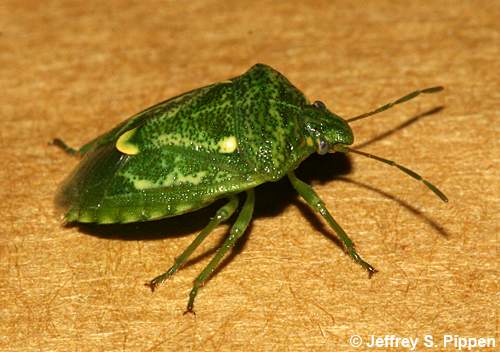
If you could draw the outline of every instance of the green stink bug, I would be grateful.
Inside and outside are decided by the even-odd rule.
[[[196,278],[189,296],[187,311],[193,313],[193,304],[199,288],[215,269],[225,255],[242,235],[251,221],[254,208],[254,188],[262,183],[276,181],[287,176],[294,187],[312,209],[320,213],[344,244],[346,252],[372,275],[376,270],[358,254],[352,241],[331,215],[323,202],[310,186],[297,178],[293,172],[301,162],[313,153],[352,152],[375,159],[396,167],[410,176],[422,182],[446,203],[447,198],[440,190],[416,173],[393,161],[352,149],[353,133],[348,123],[370,116],[424,93],[439,92],[443,87],[434,87],[416,91],[368,113],[346,120],[328,110],[322,102],[318,101],[312,103],[281,74],[269,66],[257,64],[240,76],[188,92],[146,109],[76,150],[68,146],[58,138],[53,142],[70,154],[77,154],[83,157],[73,174],[62,184],[55,202],[65,208],[65,222],[108,224],[156,220],[194,211],[225,197],[227,201],[194,240],[175,261],[171,268],[148,283],[152,290],[175,273],[216,226],[230,218],[239,208],[239,194],[245,192],[246,197],[228,236],[204,270]]]

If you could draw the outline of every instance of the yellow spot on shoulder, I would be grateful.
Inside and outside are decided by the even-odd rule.
[[[235,136],[230,136],[222,139],[218,142],[219,150],[220,153],[233,153],[237,148],[237,140]]]
[[[117,140],[115,145],[117,150],[125,154],[130,155],[135,155],[139,153],[139,149],[138,146],[129,142],[130,138],[134,135],[137,129],[138,128],[134,128],[134,129],[124,132]]]

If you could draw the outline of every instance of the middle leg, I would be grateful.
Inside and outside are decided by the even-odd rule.
[[[230,233],[209,263],[194,281],[193,287],[190,293],[186,313],[189,312],[194,313],[193,308],[195,298],[200,287],[216,268],[224,256],[234,245],[238,239],[242,236],[249,224],[252,218],[254,208],[255,200],[254,190],[252,189],[246,192],[246,200],[237,218],[230,231]]]

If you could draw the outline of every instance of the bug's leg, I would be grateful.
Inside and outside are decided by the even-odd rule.
[[[173,266],[169,268],[166,272],[158,276],[147,283],[145,285],[150,287],[152,291],[160,284],[166,280],[171,276],[187,261],[190,256],[209,234],[220,224],[230,218],[237,208],[239,203],[238,197],[236,195],[232,195],[227,203],[219,209],[207,225],[197,236],[193,241],[183,252],[180,256],[175,259]]]
[[[193,307],[195,298],[200,287],[204,282],[214,271],[224,256],[234,245],[239,238],[243,235],[252,218],[254,208],[255,200],[254,190],[252,189],[246,192],[246,200],[237,218],[230,231],[229,235],[209,263],[194,281],[193,287],[190,293],[186,313],[190,312],[194,314]]]
[[[298,179],[292,171],[287,174],[293,186],[312,209],[320,213],[322,216],[336,233],[343,243],[349,255],[359,264],[368,271],[370,276],[377,271],[368,263],[364,261],[355,249],[354,244],[340,225],[336,222],[327,209],[324,203],[315,192],[310,185]]]
[[[52,141],[52,144],[58,147],[68,154],[72,155],[76,155],[78,151],[78,150],[71,147],[66,144],[62,139],[56,138]]]

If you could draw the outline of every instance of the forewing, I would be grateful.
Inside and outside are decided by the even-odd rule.
[[[207,150],[196,144],[189,145],[182,141],[171,141],[167,144],[158,145],[142,139],[141,126],[127,142],[131,146],[136,147],[138,152],[132,155],[121,152],[111,142],[88,153],[75,171],[61,189],[57,202],[65,208],[67,221],[107,223],[119,223],[152,220],[177,215],[201,208],[224,196],[251,188],[265,181],[252,171],[240,156],[237,149],[231,150],[231,145],[220,144],[219,149]]]
[[[96,149],[108,143],[112,143],[116,141],[118,137],[127,131],[139,127],[152,120],[171,117],[175,117],[182,108],[193,103],[200,97],[202,97],[213,89],[218,83],[193,90],[174,97],[148,108],[124,121],[111,130],[87,143],[79,149],[80,155],[84,155],[88,152]]]

